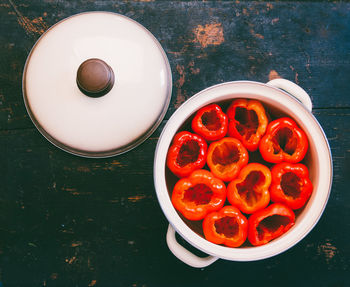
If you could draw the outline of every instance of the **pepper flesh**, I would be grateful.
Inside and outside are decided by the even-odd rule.
[[[226,137],[218,141],[211,143],[208,149],[207,163],[212,173],[217,177],[225,181],[230,181],[234,179],[238,174],[241,168],[247,164],[249,159],[248,153],[246,149],[241,142],[237,139],[229,137]]]
[[[294,210],[298,209],[303,207],[312,194],[313,188],[312,182],[309,178],[309,174],[308,169],[305,165],[301,164],[282,163],[280,164],[276,164],[272,169],[272,182],[270,190],[271,196],[271,200],[274,202],[279,202],[284,204]]]
[[[186,218],[190,220],[201,220],[210,212],[220,209],[224,204],[226,197],[226,185],[219,179],[214,177],[213,174],[206,170],[195,170],[189,177],[180,179],[175,185],[173,191],[171,200],[174,207]]]
[[[242,245],[245,241],[247,237],[248,221],[244,215],[239,211],[239,209],[233,206],[226,206],[216,212],[213,212],[209,214],[204,218],[203,223],[203,230],[205,238],[209,241],[216,244],[223,244],[229,247],[238,247]]]
[[[303,130],[299,128],[295,122],[291,118],[284,117],[271,122],[268,126],[266,133],[263,137],[260,142],[259,149],[262,156],[265,161],[273,163],[278,163],[285,162],[296,163],[302,160],[307,152],[308,146],[308,142],[307,137]]]
[[[185,177],[190,175],[194,170],[203,168],[206,162],[207,150],[207,144],[205,140],[198,135],[186,131],[182,131],[175,135],[174,139],[172,144],[168,151],[167,158],[167,165],[170,170],[178,177]]]
[[[268,118],[266,114],[265,110],[263,106],[260,102],[255,100],[238,99],[233,101],[227,111],[227,115],[229,120],[228,135],[235,138],[239,139],[246,148],[250,151],[254,151],[258,149],[259,144],[260,140],[265,133],[267,128],[268,122]]]
[[[215,104],[211,104],[200,109],[196,114],[192,121],[192,127],[193,131],[201,136],[206,140],[211,141],[215,141],[220,139],[224,137],[227,133],[228,121],[226,114],[221,110],[221,107]]]
[[[270,196],[269,187],[271,183],[271,173],[269,168],[261,164],[257,163],[251,163],[242,168],[237,178],[230,182],[227,187],[227,198],[230,203],[234,206],[238,207],[242,212],[247,214],[251,214],[256,211],[266,207],[270,201]]]
[[[248,239],[251,244],[255,246],[263,245],[280,236],[286,232],[294,225],[295,221],[295,216],[293,211],[288,207],[279,203],[275,203],[270,205],[266,208],[258,211],[254,213],[249,217],[248,222]]]

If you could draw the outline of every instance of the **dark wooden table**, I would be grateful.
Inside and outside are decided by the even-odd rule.
[[[350,205],[350,2],[278,2],[122,1],[85,1],[51,0],[42,1],[0,0],[1,21],[0,110],[0,286],[216,286],[315,286],[350,287],[349,247]],[[325,212],[313,231],[296,246],[282,254],[262,261],[243,263],[220,260],[205,269],[194,269],[177,260],[166,247],[165,238],[168,223],[159,206],[153,184],[153,156],[158,137],[164,125],[176,108],[197,92],[207,87],[221,82],[244,79],[265,82],[274,77],[281,77],[295,81],[311,95],[314,107],[313,113],[325,130],[333,154],[334,172],[332,192]],[[141,23],[151,31],[164,47],[171,65],[173,78],[173,92],[170,107],[162,124],[148,140],[137,148],[123,155],[106,159],[89,159],[77,157],[64,152],[50,144],[35,128],[27,115],[22,99],[21,84],[23,67],[30,49],[41,34],[54,23],[70,15],[89,10],[103,10],[121,13]]]

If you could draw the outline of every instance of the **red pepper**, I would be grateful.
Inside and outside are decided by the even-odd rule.
[[[226,135],[227,131],[228,121],[226,114],[221,110],[220,106],[215,104],[211,104],[204,107],[199,110],[196,114],[192,121],[192,127],[193,131],[201,136],[206,140],[210,141],[214,141],[218,140],[222,138]]]
[[[208,149],[207,163],[212,173],[217,177],[225,181],[230,181],[234,179],[237,175],[242,167],[248,163],[248,153],[246,149],[243,145],[238,139],[226,137],[218,141],[211,143]]]
[[[216,212],[209,213],[204,219],[203,224],[203,231],[206,239],[211,242],[217,244],[223,244],[229,247],[238,247],[242,245],[245,241],[247,237],[248,221],[244,215],[239,211],[239,209],[233,206],[226,206]]]
[[[287,232],[295,223],[295,217],[294,213],[291,209],[284,205],[279,203],[275,203],[270,205],[266,208],[258,211],[254,213],[249,217],[248,224],[248,239],[252,245],[256,246],[263,245]]]
[[[262,156],[266,161],[274,163],[280,163],[284,161],[292,163],[296,163],[302,160],[307,152],[308,146],[308,142],[307,137],[303,130],[299,128],[295,122],[291,118],[284,117],[271,122],[268,126],[265,136],[261,139],[259,148]]]
[[[274,202],[279,202],[284,204],[294,210],[303,207],[311,195],[312,194],[313,186],[311,181],[309,178],[309,173],[307,168],[305,165],[298,163],[300,164],[281,163],[276,165],[272,169],[272,182],[270,190],[271,196],[271,200]]]
[[[238,99],[233,101],[227,111],[227,115],[229,119],[229,123],[228,132],[229,136],[234,137],[240,140],[243,144],[249,151],[253,151],[257,150],[260,140],[265,133],[268,123],[268,119],[265,110],[263,106],[259,101],[255,100]]]
[[[269,168],[261,164],[257,163],[251,163],[242,168],[237,178],[230,182],[227,188],[227,198],[230,203],[234,206],[238,207],[242,212],[247,214],[251,214],[256,211],[265,208],[269,204],[270,198],[269,187],[271,183],[271,173]]]
[[[209,213],[217,210],[223,207],[226,197],[226,186],[221,180],[214,177],[213,174],[206,170],[196,170],[187,178],[180,179],[175,185],[172,195],[172,202],[174,207],[186,218],[190,220],[201,220]]]
[[[175,135],[173,142],[171,146],[168,151],[167,158],[167,166],[176,176],[181,177],[185,177],[190,175],[194,170],[202,168],[206,164],[207,148],[207,144],[205,140],[200,137],[200,136],[186,131],[182,131]]]

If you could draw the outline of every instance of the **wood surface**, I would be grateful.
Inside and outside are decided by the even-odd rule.
[[[0,67],[0,286],[236,286],[322,286],[343,287],[350,286],[349,264],[350,191],[350,2],[293,2],[187,1],[87,1],[49,0],[41,1],[1,0]],[[235,80],[251,80],[265,82],[276,77],[288,78],[300,85],[310,94],[314,106],[313,113],[327,135],[332,152],[334,172],[332,192],[324,213],[317,225],[299,244],[280,255],[261,261],[244,263],[220,260],[205,269],[194,269],[177,260],[168,249],[165,240],[168,223],[158,203],[153,184],[153,157],[158,138],[169,117],[184,101],[199,91],[214,84]],[[139,22],[152,32],[162,45],[170,61],[173,79],[173,92],[169,109],[163,122],[150,138],[139,147],[125,154],[107,159],[87,159],[71,155],[53,146],[36,129],[26,113],[21,90],[22,73],[26,58],[36,40],[52,25],[70,15],[91,10],[100,10],[121,13]],[[195,252],[192,248],[179,238],[182,243]]]

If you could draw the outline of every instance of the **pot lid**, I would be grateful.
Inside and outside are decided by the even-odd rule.
[[[66,151],[77,155],[89,157],[106,157],[123,153],[137,146],[149,137],[161,122],[167,110],[171,96],[172,82],[170,66],[166,55],[158,41],[145,27],[131,19],[119,14],[107,12],[88,12],[69,17],[56,24],[43,34],[34,46],[25,65],[23,77],[23,94],[27,110],[32,120],[40,132],[55,145]]]

